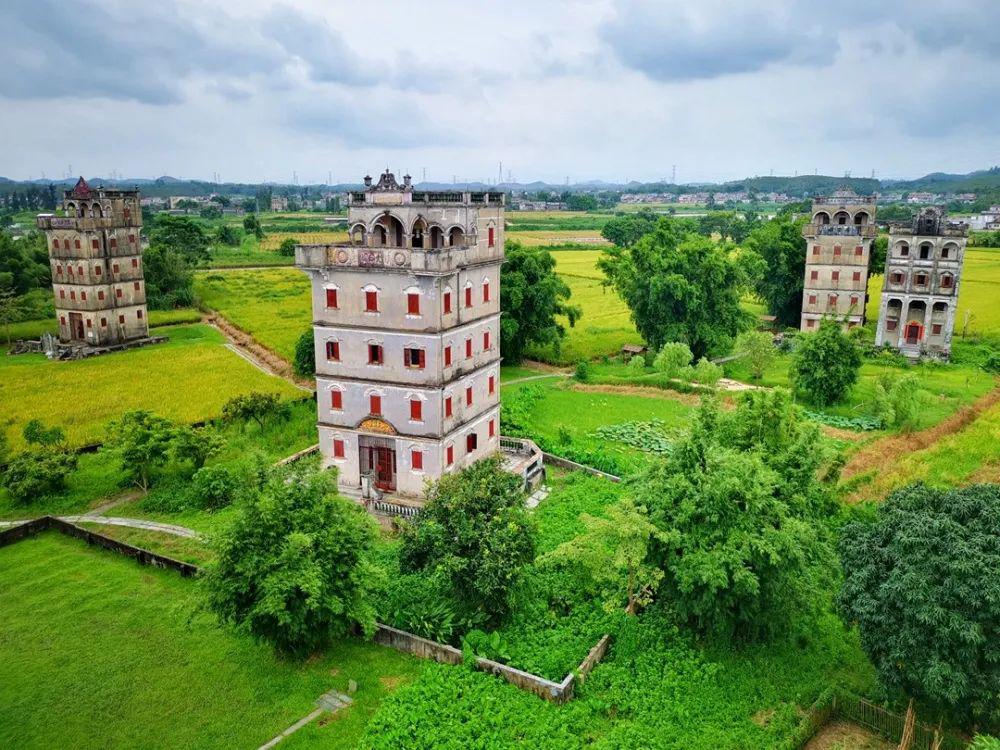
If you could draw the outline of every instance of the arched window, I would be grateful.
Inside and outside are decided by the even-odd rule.
[[[411,246],[414,248],[424,248],[424,236],[426,232],[426,223],[422,218],[418,218],[413,225],[411,233]]]
[[[449,246],[459,246],[463,244],[465,240],[463,231],[461,227],[454,227],[449,230]]]
[[[904,242],[899,242],[896,246],[896,252],[899,257],[909,257],[909,247],[908,243]]]
[[[826,225],[830,224],[830,217],[828,213],[824,211],[819,211],[814,215],[813,219],[813,223],[820,225]]]
[[[850,219],[849,214],[845,211],[838,211],[834,216],[834,223],[838,225],[847,225]]]
[[[864,226],[868,224],[869,220],[869,214],[865,211],[858,211],[854,216],[854,224],[858,226]]]
[[[929,242],[922,242],[919,247],[919,257],[921,260],[930,259],[932,255],[933,245]]]
[[[432,226],[430,229],[430,246],[433,248],[439,248],[443,247],[444,241],[444,234],[440,226]]]

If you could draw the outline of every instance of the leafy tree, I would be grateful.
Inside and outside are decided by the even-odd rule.
[[[261,223],[258,217],[255,213],[249,213],[244,218],[243,225],[245,230],[248,234],[252,234],[259,240],[263,239],[264,233]]]
[[[774,345],[772,336],[768,333],[760,331],[746,331],[737,338],[735,350],[747,364],[750,370],[752,379],[760,380],[766,370],[775,359],[777,355],[777,351]]]
[[[223,621],[237,625],[285,653],[306,654],[357,628],[370,635],[375,629],[375,612],[372,602],[373,592],[382,581],[379,570],[370,561],[377,534],[375,523],[359,506],[335,495],[334,472],[313,472],[274,477],[261,492],[242,502],[233,523],[221,534],[216,545],[218,560],[209,567],[204,581],[208,605]]]
[[[149,308],[154,309],[169,309],[192,305],[194,301],[193,284],[193,274],[190,266],[184,255],[177,251],[163,246],[152,246],[144,252],[143,259],[146,292]]]
[[[12,292],[14,296],[22,295],[34,289],[47,288],[51,286],[51,274],[44,234],[33,231],[16,241],[4,232],[0,232],[0,292],[7,291]]]
[[[201,224],[188,217],[160,213],[155,218],[150,233],[150,247],[177,252],[189,265],[195,266],[209,259],[209,240]]]
[[[9,462],[0,480],[14,502],[21,504],[26,504],[47,497],[61,494],[65,490],[67,477],[77,468],[77,456],[69,450],[49,445],[36,445],[14,456]]]
[[[746,239],[745,248],[760,258],[762,262],[761,271],[755,275],[754,290],[766,303],[769,314],[773,315],[781,326],[798,326],[800,321],[806,256],[806,242],[801,232],[805,219],[794,219],[789,216],[779,216],[755,228]]]
[[[913,373],[894,378],[888,373],[882,373],[875,381],[873,415],[886,427],[900,427],[906,430],[913,429],[923,398],[919,380]]]
[[[153,472],[167,463],[173,446],[175,434],[174,425],[171,421],[144,410],[131,410],[108,424],[104,449],[116,456],[128,481],[145,492],[149,489]]]
[[[668,342],[662,346],[654,359],[653,366],[655,370],[671,378],[677,378],[683,369],[689,366],[693,358],[690,348],[686,344],[679,342]]]
[[[260,493],[270,476],[270,465],[262,454],[253,454],[246,458],[204,466],[198,469],[194,474],[191,481],[192,495],[198,507],[208,510],[217,510],[253,493]]]
[[[567,303],[572,293],[568,286],[555,272],[555,261],[547,251],[523,247],[519,242],[507,240],[505,250],[506,260],[501,271],[500,306],[502,312],[500,338],[505,360],[513,363],[520,362],[528,344],[551,345],[558,351],[565,329],[556,319],[557,315],[565,316],[572,327],[581,315],[580,308]]]
[[[745,268],[729,247],[689,233],[686,226],[664,217],[653,233],[645,236],[629,249],[613,247],[605,251],[597,263],[608,279],[606,283],[615,289],[630,308],[633,320],[645,341],[656,349],[669,341],[684,341],[697,358],[725,353],[730,348],[735,335],[750,325],[751,318],[740,306],[742,292],[747,280]]]
[[[869,277],[875,274],[883,274],[885,270],[885,265],[888,248],[888,235],[880,234],[875,239],[873,243],[869,258],[868,275]]]
[[[693,380],[705,386],[713,387],[714,388],[723,375],[723,369],[704,356],[697,363],[693,369],[692,376]]]
[[[839,548],[845,578],[837,600],[844,620],[858,627],[862,646],[885,687],[947,712],[962,720],[997,719],[1000,696],[1000,599],[996,591],[996,572],[1000,567],[1000,485],[990,484],[943,490],[917,484],[898,490],[876,508],[874,521],[850,523],[842,529]]]
[[[817,405],[824,406],[841,401],[858,379],[862,360],[861,350],[843,330],[841,323],[834,319],[825,317],[820,322],[819,329],[815,333],[799,335],[792,366],[791,377],[796,390]]]
[[[648,209],[643,209],[637,212],[622,214],[606,222],[601,231],[602,236],[614,245],[624,248],[630,247],[645,235],[654,231],[659,220],[658,216]]]
[[[20,319],[21,313],[21,298],[17,297],[12,289],[8,288],[2,288],[4,283],[3,274],[0,272],[0,323],[4,326],[6,339],[8,346],[11,344],[10,324]]]
[[[216,206],[205,206],[200,209],[199,214],[200,218],[208,220],[214,220],[222,217],[222,212],[220,208]]]
[[[628,362],[628,368],[633,375],[639,375],[643,373],[645,369],[645,358],[641,355],[633,355]]]
[[[522,567],[533,560],[535,550],[534,527],[524,505],[523,479],[501,469],[499,458],[480,461],[459,472],[446,475],[428,488],[426,504],[414,523],[403,529],[400,561],[403,572],[440,576],[448,581],[456,611],[470,613],[494,625],[509,613],[511,592],[519,579]]]
[[[278,251],[279,255],[286,257],[294,257],[295,253],[295,248],[297,244],[296,240],[293,238],[287,238],[281,242]]]
[[[209,458],[215,455],[222,449],[224,442],[216,430],[209,428],[196,428],[185,425],[179,425],[174,429],[172,449],[174,457],[179,460],[190,462],[194,471],[201,469]]]
[[[597,198],[593,195],[582,193],[575,193],[567,196],[565,201],[567,210],[574,211],[593,211],[599,209],[599,204]]]
[[[59,426],[47,427],[40,419],[31,419],[24,427],[22,431],[22,435],[26,443],[30,445],[49,446],[56,446],[65,443],[65,433]]]
[[[832,476],[817,479],[826,456],[817,426],[807,422],[784,390],[746,392],[733,412],[722,412],[714,399],[703,400],[690,434],[676,446],[672,454],[635,481],[631,494],[636,503],[647,507],[651,521],[668,537],[653,544],[651,561],[665,572],[659,594],[681,619],[702,632],[751,638],[769,635],[788,624],[792,612],[813,609],[828,576],[832,555],[824,521],[834,506],[831,497]]]
[[[223,224],[218,228],[217,235],[217,239],[221,244],[229,246],[238,246],[242,240],[239,231],[234,227],[227,224]]]
[[[315,376],[315,341],[313,329],[309,328],[301,335],[296,344],[292,366],[294,374],[302,378],[309,378]]]
[[[568,563],[578,565],[602,593],[606,609],[613,610],[625,605],[627,614],[636,614],[639,608],[650,602],[664,572],[647,561],[651,540],[668,541],[668,536],[648,520],[645,508],[627,498],[619,503],[608,507],[604,519],[584,514],[579,518],[587,530],[573,539],[564,543],[542,558],[542,563]]]
[[[224,420],[231,422],[237,422],[242,425],[252,421],[256,422],[262,430],[268,421],[276,420],[287,415],[287,411],[278,394],[255,391],[233,397],[223,405],[222,414]]]

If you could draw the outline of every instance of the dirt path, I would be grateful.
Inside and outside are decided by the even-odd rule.
[[[102,515],[117,506],[140,498],[143,494],[141,490],[135,489],[123,492],[104,503],[88,510],[86,515]]]
[[[312,382],[299,379],[294,376],[290,363],[278,354],[259,343],[249,334],[243,331],[214,310],[204,317],[204,322],[218,329],[228,340],[230,349],[262,371],[285,379],[303,391],[312,392]]]
[[[570,373],[552,373],[548,374],[543,374],[539,375],[522,377],[502,382],[500,386],[504,386],[543,379],[563,377],[570,377]]]
[[[872,442],[855,453],[842,470],[842,479],[847,480],[862,473],[873,472],[877,475],[889,473],[895,466],[899,456],[926,449],[946,437],[962,430],[976,420],[980,414],[1000,402],[1000,386],[981,397],[973,403],[959,410],[949,418],[931,427],[917,432],[893,434]],[[871,494],[862,489],[847,498],[850,503]]]

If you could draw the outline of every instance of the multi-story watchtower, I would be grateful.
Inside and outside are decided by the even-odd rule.
[[[865,317],[866,287],[870,254],[877,229],[874,223],[876,206],[874,197],[860,197],[851,191],[836,191],[829,197],[816,197],[813,202],[811,222],[803,227],[803,234],[807,242],[801,325],[801,331],[814,330],[824,315],[845,319],[848,327],[863,325]]]
[[[73,189],[65,191],[63,205],[65,216],[42,214],[37,217],[37,226],[45,232],[48,246],[60,341],[101,347],[148,337],[148,327],[140,235],[142,220],[139,191],[91,188],[81,176]]]
[[[499,274],[503,258],[504,194],[488,192],[414,192],[409,175],[400,186],[388,169],[375,184],[366,176],[364,190],[348,194],[349,243],[325,245],[301,245],[296,248],[296,265],[311,274],[319,435],[324,464],[338,467],[340,488],[348,494],[371,496],[371,490],[421,498],[425,483],[499,451]]]
[[[877,345],[887,344],[913,359],[925,354],[949,358],[963,263],[969,228],[967,224],[947,221],[943,210],[931,207],[922,210],[911,222],[891,224],[876,340]]]

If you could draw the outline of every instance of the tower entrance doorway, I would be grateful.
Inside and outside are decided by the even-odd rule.
[[[905,330],[905,340],[907,344],[912,345],[918,344],[921,338],[923,330],[923,326],[915,322],[907,323]]]
[[[85,336],[84,331],[84,326],[82,314],[70,312],[69,314],[70,340],[83,340]]]
[[[395,440],[390,438],[374,437],[359,435],[360,468],[361,474],[371,476],[374,486],[380,490],[390,492],[396,490],[396,461]]]

